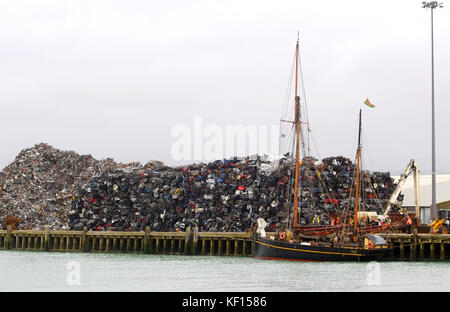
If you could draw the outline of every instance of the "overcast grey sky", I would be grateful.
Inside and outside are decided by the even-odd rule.
[[[202,117],[203,123],[221,126],[239,124],[271,125],[278,124],[291,67],[297,33],[300,29],[301,54],[311,127],[322,157],[340,155],[353,158],[355,153],[358,111],[367,96],[376,107],[372,109],[364,107],[364,134],[369,170],[403,171],[411,157],[416,160],[424,173],[431,169],[430,11],[421,8],[421,1],[346,1],[213,1],[61,1],[37,1],[1,0],[0,5],[0,69],[1,143],[0,168],[10,163],[21,149],[45,142],[57,148],[90,154],[99,159],[109,156],[120,162],[161,160],[170,165],[179,164],[171,157],[171,147],[175,141],[170,130],[176,125],[192,125],[195,116]],[[444,2],[444,8],[435,11],[436,143],[438,173],[450,172],[450,145],[447,136],[450,131],[450,87],[450,5]]]

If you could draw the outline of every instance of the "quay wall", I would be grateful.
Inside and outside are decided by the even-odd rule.
[[[63,231],[59,230],[51,231],[47,229],[42,231],[34,230],[0,230],[0,250],[52,251],[83,252],[114,252],[156,254],[201,255],[246,256],[252,256],[252,237],[251,233],[233,232],[198,232],[197,228],[191,229],[189,226],[185,232],[153,232],[148,228],[143,232],[88,231]]]
[[[198,232],[197,228],[188,227],[185,232],[153,232],[148,228],[143,232],[88,231],[87,230],[79,231],[38,230],[0,230],[0,250],[52,251],[79,252],[112,252],[154,254],[240,256],[253,256],[253,242],[251,233],[239,232]],[[450,261],[450,234],[437,235],[433,234],[394,234],[376,234],[385,238],[394,248],[389,260],[396,261]]]
[[[378,233],[376,234],[383,237],[394,247],[391,257],[392,260],[409,261],[419,261],[423,260],[428,261],[450,261],[450,234],[404,234],[400,233],[390,234],[382,234]]]

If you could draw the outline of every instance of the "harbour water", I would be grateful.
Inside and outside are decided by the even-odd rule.
[[[153,292],[168,291],[188,291],[192,292],[203,291],[226,291],[230,292],[241,291],[266,292],[279,291],[283,292],[294,291],[355,291],[359,292],[374,291],[442,291],[442,286],[450,284],[450,262],[418,262],[344,263],[318,262],[299,262],[264,260],[247,257],[191,256],[127,254],[35,252],[15,251],[0,251],[0,291],[149,291]]]

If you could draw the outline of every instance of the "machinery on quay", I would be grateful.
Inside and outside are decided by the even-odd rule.
[[[450,224],[450,214],[448,209],[442,209],[438,210],[438,215],[430,224],[426,224],[420,225],[420,221],[421,213],[420,215],[419,192],[419,171],[418,166],[414,159],[412,159],[403,173],[400,177],[397,184],[396,188],[391,195],[387,206],[384,212],[382,217],[387,218],[393,206],[400,206],[397,200],[401,190],[404,185],[406,180],[411,173],[413,173],[414,183],[415,212],[414,220],[416,226],[420,226],[421,232],[425,233],[440,234],[446,234],[449,232]],[[408,213],[405,211],[406,215]]]
[[[419,171],[418,166],[414,159],[411,159],[407,167],[403,173],[400,177],[395,189],[390,196],[388,204],[383,214],[383,217],[386,218],[394,205],[397,205],[397,200],[401,190],[405,183],[408,176],[412,173],[414,173],[413,178],[414,176],[414,186],[415,206],[416,210],[415,219],[419,219],[420,215],[419,196]]]
[[[450,211],[447,209],[440,209],[442,210],[438,210],[438,216],[433,221],[430,225],[430,233],[437,234],[448,234],[450,226]]]

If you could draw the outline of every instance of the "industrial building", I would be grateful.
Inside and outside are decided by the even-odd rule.
[[[430,215],[430,210],[432,199],[432,189],[431,187],[432,175],[420,175],[419,182],[419,202],[421,213],[421,221],[428,223],[432,221]],[[450,174],[438,174],[436,177],[436,209],[450,209]],[[411,212],[415,212],[414,182],[412,174],[406,181],[400,192],[405,195],[404,196],[402,207],[406,208]],[[400,176],[393,176],[397,183]]]

